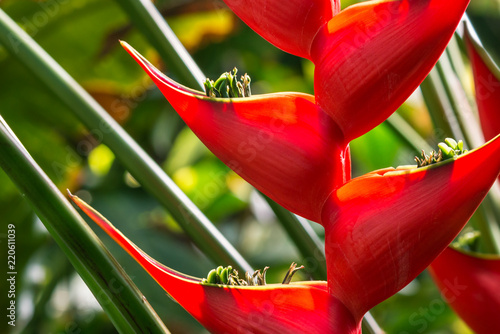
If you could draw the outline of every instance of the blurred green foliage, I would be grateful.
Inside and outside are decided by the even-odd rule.
[[[0,5],[20,25],[82,85],[86,88],[165,170],[197,205],[221,230],[254,267],[259,268],[269,265],[268,282],[277,281],[292,261],[301,262],[297,250],[277,223],[271,211],[249,186],[212,155],[185,126],[143,72],[119,45],[118,39],[126,40],[154,63],[169,73],[169,64],[163,64],[157,53],[131,24],[116,2],[96,0],[4,0]],[[62,191],[68,188],[89,202],[150,255],[174,269],[203,278],[214,265],[194,247],[165,210],[135,182],[98,138],[94,138],[61,102],[13,56],[0,49],[0,112],[35,159]],[[16,224],[17,238],[16,268],[18,273],[17,298],[19,309],[18,325],[13,332],[4,321],[0,322],[0,333],[113,333],[114,329],[84,286],[19,192],[0,169],[1,252],[5,255],[6,225]],[[251,75],[253,94],[281,91],[313,92],[313,64],[278,50],[253,32],[231,13],[220,0],[165,0],[156,2],[158,7],[206,75],[212,79],[235,67]],[[467,333],[465,326],[444,303],[429,277],[425,272],[403,291],[375,308],[372,313],[387,333]],[[206,332],[187,314],[123,251],[95,227],[96,232],[126,270],[173,333],[201,333]],[[382,167],[412,164],[415,153],[402,145],[388,127],[384,124],[352,143],[353,177]],[[435,137],[430,119],[420,97],[417,93],[399,111],[431,144],[441,140]],[[486,22],[483,29],[490,36],[499,32],[499,1],[472,0],[472,19]],[[3,292],[6,284],[2,279],[0,286]],[[358,1],[343,1],[344,6]]]

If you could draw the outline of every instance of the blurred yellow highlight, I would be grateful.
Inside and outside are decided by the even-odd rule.
[[[189,166],[181,168],[174,173],[172,177],[173,181],[185,192],[189,192],[195,188],[198,181],[198,176],[196,172],[192,167]]]
[[[192,50],[198,48],[208,40],[213,40],[218,41],[223,39],[233,31],[234,27],[234,15],[228,9],[222,9],[209,12],[193,13],[185,14],[170,18],[169,22],[172,28],[185,47],[189,50]]]
[[[101,143],[100,145],[93,149],[90,153],[88,157],[88,162],[90,170],[97,176],[103,176],[108,173],[115,158],[114,154],[108,147]]]

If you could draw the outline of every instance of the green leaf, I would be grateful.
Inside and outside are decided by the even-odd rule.
[[[105,249],[88,226],[31,157],[1,117],[0,118],[0,165],[18,187],[19,191],[27,197],[39,217],[46,227],[95,296],[117,329],[122,333],[142,332],[161,333],[169,332],[135,286],[128,277]]]

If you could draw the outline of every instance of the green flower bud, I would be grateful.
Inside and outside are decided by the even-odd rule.
[[[208,273],[207,278],[207,283],[210,284],[220,284],[219,279],[219,277],[216,270],[214,269],[213,269]]]
[[[455,152],[454,149],[453,149],[446,144],[441,142],[441,143],[438,144],[438,147],[441,149],[443,156],[445,159],[452,158],[455,156]]]
[[[234,68],[233,73],[234,74],[230,75],[230,96],[233,97],[242,97],[238,88],[238,81],[236,76],[237,70],[238,69]]]
[[[219,95],[217,91],[214,87],[214,82],[208,78],[207,78],[205,82],[202,84],[204,84],[205,92],[208,98],[209,97],[216,97]]]
[[[446,138],[445,141],[446,144],[454,150],[457,150],[457,146],[458,146],[457,142],[452,138]]]
[[[230,266],[229,266],[225,268],[221,271],[220,277],[222,284],[223,284],[227,285],[229,283],[230,273],[232,271],[232,267]]]

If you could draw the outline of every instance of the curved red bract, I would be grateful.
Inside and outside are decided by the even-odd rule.
[[[475,96],[482,129],[486,140],[488,140],[500,134],[500,69],[496,68],[495,72],[489,67],[495,65],[492,63],[487,65],[484,59],[487,55],[480,55],[476,49],[477,46],[468,33],[465,33],[465,40],[473,71],[475,90]],[[492,62],[491,58],[487,60]]]
[[[251,28],[269,42],[286,52],[305,58],[310,58],[310,54],[311,46],[315,36],[320,28],[330,20],[340,9],[340,0],[290,0],[286,1],[260,0],[245,1],[241,0],[224,0],[230,9]]]
[[[325,242],[329,288],[331,293],[345,304],[356,316],[365,312],[401,289],[426,268],[458,234],[477,208],[500,173],[500,136],[497,137],[483,146],[457,158],[424,168],[393,170],[386,169],[379,173],[375,172],[353,179],[333,192],[324,208],[322,224],[325,228]]]
[[[314,96],[298,93],[282,93],[259,95],[255,97],[230,99],[220,99],[208,98],[200,92],[193,91],[174,82],[159,71],[130,46],[123,42],[123,46],[145,70],[185,122],[208,148],[220,159],[252,185],[289,210],[316,222],[320,220],[321,207],[335,186],[343,184],[350,178],[350,157],[347,144],[335,122],[319,109],[315,102]]]
[[[500,333],[500,325],[497,318],[500,313],[500,256],[481,257],[459,251],[449,246],[434,261],[429,268],[431,275],[441,291],[444,299],[467,324],[478,334]]]
[[[386,1],[367,1],[347,8],[332,18],[316,37],[313,45],[312,58],[315,65],[315,94],[318,105],[336,121],[339,125],[348,141],[358,137],[367,132],[388,118],[417,88],[434,66],[450,40],[470,0],[410,0],[398,1],[388,0]]]
[[[342,303],[328,293],[327,283],[322,281],[310,282],[298,282],[285,285],[279,284],[246,287],[202,285],[201,280],[177,272],[161,264],[149,256],[129,240],[98,212],[76,196],[70,195],[72,200],[95,222],[139,263],[164,289],[173,298],[208,330],[213,333],[257,333],[266,334],[273,333],[280,334],[284,333],[299,334],[304,332],[313,333],[361,334],[361,318],[354,318]]]

